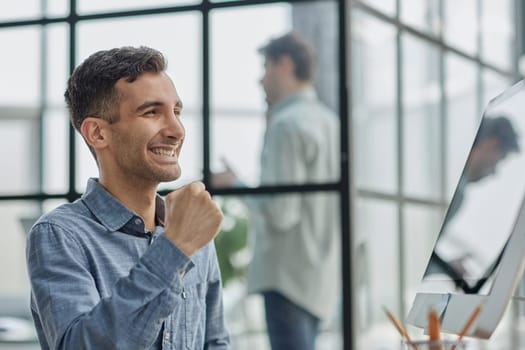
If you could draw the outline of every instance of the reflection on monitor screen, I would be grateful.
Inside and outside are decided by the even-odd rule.
[[[525,119],[525,84],[522,80],[489,103],[482,118],[453,197],[444,220],[422,280],[421,292],[416,297],[407,321],[425,327],[427,310],[432,306],[440,311],[445,331],[457,333],[476,305],[484,304],[483,311],[470,335],[486,338],[491,335],[506,307],[523,272],[525,249],[525,210],[522,205],[525,194]]]
[[[525,118],[521,118],[521,124],[512,114],[486,115],[482,120],[445,219],[430,261],[425,272],[424,280],[449,278],[457,288],[466,293],[475,293],[486,292],[490,287],[490,279],[497,267],[520,206],[525,188],[523,173],[525,166],[525,157],[520,154],[520,150],[517,129],[525,130]]]

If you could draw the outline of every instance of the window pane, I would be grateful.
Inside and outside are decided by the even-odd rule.
[[[405,299],[406,305],[410,306],[416,293],[419,289],[421,281],[440,229],[443,217],[443,212],[440,208],[435,208],[418,205],[407,205],[403,211],[405,227],[403,240],[404,248],[404,258],[405,264],[404,268],[405,274],[405,288],[406,292]]]
[[[40,27],[36,26],[27,27],[0,29],[0,45],[5,48],[15,48],[17,54],[4,54],[0,56],[0,66],[10,68],[2,70],[2,79],[0,79],[0,106],[23,107],[38,106],[40,95],[39,87],[41,74],[40,63],[40,36],[41,32]]]
[[[68,186],[68,171],[69,167],[68,160],[69,153],[68,150],[69,118],[64,109],[47,109],[43,116],[44,123],[43,126],[43,166],[44,170],[43,179],[44,190],[48,193],[63,193],[67,192]]]
[[[259,156],[266,127],[266,107],[265,96],[260,81],[263,74],[264,57],[258,52],[259,48],[267,43],[270,38],[275,38],[284,34],[293,28],[313,46],[317,55],[317,68],[314,83],[314,87],[320,100],[333,111],[338,109],[337,35],[335,2],[326,2],[319,3],[279,4],[215,10],[211,14],[210,19],[212,36],[211,47],[211,125],[212,129],[211,148],[211,166],[214,172],[224,169],[223,158],[239,173],[238,175],[245,184],[252,186],[259,184]],[[321,179],[289,180],[282,177],[269,180],[266,184],[300,183],[311,182],[329,182],[328,178]],[[310,130],[316,126],[303,125]]]
[[[514,51],[514,42],[516,39],[514,22],[514,10],[515,2],[511,0],[503,0],[499,1],[483,0],[482,5],[481,33],[482,43],[482,49],[481,54],[482,58],[505,69],[511,69],[514,58],[513,49]]]
[[[8,110],[0,107],[0,115],[8,114],[12,118],[0,118],[0,168],[3,169],[0,173],[0,194],[18,194],[34,192],[38,191],[38,170],[37,161],[39,145],[38,142],[38,110],[29,108],[25,109],[20,108]]]
[[[401,21],[406,24],[415,28],[426,32],[430,34],[438,34],[441,29],[441,25],[439,15],[439,0],[399,0],[401,3]]]
[[[363,0],[363,2],[380,11],[388,15],[393,16],[395,15],[396,11],[396,0]]]
[[[391,344],[395,344],[399,336],[392,328],[390,321],[386,318],[382,309],[378,306],[383,305],[397,315],[401,315],[399,301],[400,278],[398,220],[396,203],[373,199],[362,198],[357,201],[356,216],[355,258],[354,275],[355,282],[354,295],[357,309],[356,311],[358,324],[355,328],[358,334],[357,343],[357,349],[380,349],[383,341],[392,341]]]
[[[69,9],[69,0],[53,0],[49,1],[37,0],[26,0],[22,1],[0,1],[0,21],[11,21],[33,19],[42,16],[42,3],[45,3],[46,8],[45,10],[45,14],[50,17],[66,15]]]
[[[79,23],[78,34],[79,49],[77,62],[83,61],[86,57],[99,50],[128,45],[135,46],[145,45],[160,50],[168,60],[168,73],[173,80],[184,105],[182,116],[183,123],[187,129],[187,134],[181,155],[182,177],[174,183],[163,184],[159,189],[178,186],[182,183],[202,178],[202,137],[201,124],[202,114],[201,110],[202,100],[201,71],[202,67],[201,48],[201,30],[200,13],[190,12],[182,14],[160,15],[84,22]],[[83,191],[88,177],[97,175],[96,165],[83,141],[79,141],[77,154],[78,158],[77,168],[78,172],[77,181],[77,190]]]
[[[69,27],[65,24],[55,24],[46,26],[46,86],[46,104],[51,108],[60,108],[65,109],[64,94],[66,87],[66,82],[68,77],[69,59]]]
[[[66,109],[63,95],[65,90],[69,64],[68,55],[69,51],[68,46],[67,33],[68,35],[67,26],[63,24],[50,25],[46,27],[46,82],[45,87],[46,91],[45,103],[43,117],[43,167],[44,171],[43,178],[43,184],[45,192],[66,192],[68,187],[67,175],[68,163],[68,133],[69,117]]]
[[[447,102],[447,127],[446,132],[447,180],[446,184],[447,188],[447,198],[450,199],[457,184],[467,157],[468,152],[473,141],[475,132],[480,118],[479,110],[477,107],[478,102],[477,83],[478,68],[476,64],[472,62],[454,54],[447,54],[445,57],[445,76],[446,81],[445,90]]]
[[[69,7],[69,0],[53,0],[51,1],[45,1],[47,9],[46,10],[47,15],[51,17],[66,16],[69,12],[70,8]]]
[[[10,69],[3,69],[0,81],[0,149],[0,168],[10,170],[1,172],[0,193],[5,194],[17,194],[37,191],[39,174],[38,157],[40,147],[38,128],[40,113],[39,107],[41,94],[40,89],[41,74],[40,63],[41,56],[40,49],[40,27],[36,26],[0,30],[0,43],[1,47],[16,48],[16,55],[0,55],[0,65]],[[17,147],[13,147],[16,143]]]
[[[444,40],[451,45],[463,50],[468,54],[475,55],[477,51],[478,17],[477,19],[478,9],[478,0],[464,0],[460,1],[448,0],[444,0],[445,23],[444,32]]]
[[[0,2],[0,21],[8,21],[26,19],[37,17],[41,14],[40,9],[40,0],[28,0],[24,1],[4,1]]]
[[[102,0],[77,0],[79,14],[85,14],[90,13],[112,11],[136,10],[167,6],[176,6],[200,3],[202,0],[151,0],[147,2],[136,0],[114,0],[110,1]]]
[[[407,35],[402,38],[403,60],[402,66],[403,70],[403,164],[404,176],[403,183],[406,195],[439,198],[441,191],[441,171],[440,156],[441,144],[440,107],[441,95],[439,81],[439,52],[437,48],[423,41]]]
[[[276,4],[278,5],[253,6],[240,8],[215,10],[210,14],[210,30],[213,34],[211,38],[211,75],[212,107],[214,111],[228,108],[247,109],[258,112],[262,116],[265,109],[264,94],[259,84],[261,78],[263,74],[263,60],[258,52],[259,47],[265,44],[269,37],[277,36],[291,29],[291,6],[286,4]],[[270,19],[271,23],[264,25]],[[244,28],[240,32],[239,28]]]
[[[352,66],[356,68],[352,71],[353,113],[354,131],[352,137],[356,146],[355,161],[356,182],[359,187],[378,191],[396,192],[398,179],[397,172],[398,154],[397,150],[396,89],[396,67],[395,28],[379,21],[358,10],[354,10],[352,33]]]

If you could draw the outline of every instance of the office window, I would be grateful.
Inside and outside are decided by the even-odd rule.
[[[363,3],[365,3],[373,8],[385,13],[389,15],[390,16],[395,16],[396,10],[396,1],[394,0],[364,0]]]
[[[400,0],[400,13],[401,21],[406,24],[431,35],[438,35],[442,29],[442,24],[440,16],[440,0]]]
[[[45,192],[52,193],[65,193],[69,185],[67,176],[68,162],[68,135],[69,117],[65,107],[64,94],[68,73],[69,60],[68,55],[68,29],[64,23],[45,26],[45,70],[43,74],[45,84],[43,94],[44,98],[42,107],[42,132],[41,136],[42,164],[42,177],[41,184]]]
[[[398,133],[396,117],[396,69],[395,28],[376,19],[361,11],[355,10],[353,14],[352,57],[353,63],[352,80],[353,104],[353,117],[356,132],[352,135],[358,151],[355,155],[355,164],[356,182],[360,188],[375,191],[383,191],[389,193],[396,193],[398,186],[398,160],[397,137]]]
[[[65,16],[69,9],[69,0],[54,0],[50,1],[36,0],[23,0],[25,1],[4,2],[0,3],[0,21],[13,21],[31,19],[37,18],[45,14],[47,17]]]
[[[259,157],[266,125],[266,117],[267,105],[260,81],[263,75],[264,57],[257,51],[271,39],[282,35],[293,29],[303,35],[314,48],[318,64],[315,77],[316,92],[321,100],[335,111],[338,107],[337,86],[337,69],[335,53],[337,36],[334,35],[331,18],[335,13],[335,3],[328,1],[321,4],[316,3],[283,4],[277,4],[240,8],[213,10],[210,19],[212,36],[210,65],[211,71],[211,165],[213,171],[220,171],[227,165],[234,169],[248,186],[257,186],[259,179]],[[310,28],[317,20],[319,25],[314,31]],[[226,82],[229,88],[223,88]]]
[[[384,313],[377,305],[388,305],[392,312],[398,314],[402,311],[394,308],[399,297],[400,276],[400,258],[399,253],[400,245],[398,226],[398,218],[396,205],[390,201],[367,198],[360,198],[357,204],[359,215],[356,219],[357,223],[356,228],[355,244],[356,258],[355,263],[357,268],[355,277],[356,281],[355,292],[358,323],[355,328],[361,333],[373,333],[376,324],[386,321]],[[368,348],[372,345],[368,342],[363,344],[361,348]],[[382,242],[381,246],[376,242]]]
[[[427,206],[414,204],[410,204],[405,206],[403,213],[403,217],[405,224],[403,236],[403,249],[405,262],[404,269],[405,280],[403,281],[407,292],[405,295],[407,306],[412,302],[412,298],[418,288],[439,231],[441,227],[441,222],[444,216],[441,210]]]
[[[514,19],[516,4],[513,0],[508,0],[496,1],[484,0],[481,3],[481,55],[483,59],[490,63],[506,69],[512,69],[516,54],[514,45],[516,45],[515,23]]]
[[[29,27],[19,28],[14,29],[8,28],[4,28],[0,29],[0,43],[4,49],[12,54],[5,54],[0,57],[0,62],[3,67],[11,67],[2,71],[3,75],[0,81],[0,88],[2,92],[0,95],[0,106],[23,107],[36,107],[41,96],[39,88],[41,72],[40,65],[40,60],[35,58],[40,58],[40,41],[41,29],[38,25]],[[24,46],[18,45],[19,42],[27,43]]]
[[[404,192],[407,196],[438,198],[441,190],[440,185],[440,163],[441,141],[440,104],[442,99],[439,80],[440,72],[440,67],[439,63],[440,53],[436,47],[424,41],[406,34],[402,39],[402,69],[403,73],[402,78],[403,113],[402,117],[403,137],[401,141],[403,145],[403,169],[404,175],[403,182]]]
[[[211,118],[212,127],[211,150],[212,168],[217,172],[225,167],[224,160],[231,166],[246,183],[254,186],[258,184],[259,176],[259,156],[266,124],[265,117],[266,110],[264,92],[260,83],[263,73],[264,59],[257,50],[271,38],[279,36],[291,29],[291,6],[286,4],[276,4],[244,8],[224,9],[212,11],[210,20],[212,32],[211,51]],[[269,18],[273,19],[271,25],[263,25]],[[226,82],[229,88],[223,88]]]
[[[443,34],[445,42],[469,54],[474,55],[478,52],[478,34],[479,30],[478,15],[478,0],[466,0],[458,2],[451,0],[443,0],[444,14],[444,19]]]
[[[480,109],[478,108],[477,85],[478,67],[473,63],[453,53],[447,53],[444,58],[445,68],[446,117],[445,121],[446,125],[445,136],[446,143],[445,147],[446,157],[446,198],[450,199],[457,184],[467,157],[478,124],[480,119]]]
[[[159,7],[188,5],[193,4],[200,3],[202,0],[153,0],[146,3],[142,1],[136,0],[131,1],[127,0],[115,0],[111,1],[99,0],[78,0],[78,12],[81,14],[88,14],[104,12],[138,10]]]

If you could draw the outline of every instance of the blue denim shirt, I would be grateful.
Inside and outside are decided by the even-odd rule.
[[[35,324],[42,349],[126,349],[229,349],[229,336],[224,324],[220,275],[213,241],[189,258],[164,236],[162,222],[164,207],[163,200],[157,197],[157,216],[159,224],[153,234],[146,230],[142,218],[128,209],[108,192],[94,179],[90,179],[85,194],[76,202],[63,205],[40,218],[29,234],[27,245],[27,263],[32,288],[31,307]]]

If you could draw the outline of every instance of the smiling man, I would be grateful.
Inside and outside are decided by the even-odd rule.
[[[89,179],[85,193],[77,202],[63,205],[42,217],[33,227],[28,238],[27,260],[32,289],[31,308],[42,349],[229,349],[229,337],[224,324],[220,276],[213,241],[222,221],[222,214],[201,182],[194,182],[161,198],[156,192],[159,183],[178,179],[181,171],[178,159],[186,133],[180,118],[182,103],[172,81],[166,73],[166,63],[162,53],[147,47],[125,47],[95,53],[84,61],[70,77],[65,95],[72,123],[81,134],[96,159],[100,178]]]

